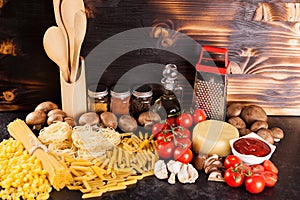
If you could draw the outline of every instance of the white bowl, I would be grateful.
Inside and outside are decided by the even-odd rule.
[[[245,164],[250,165],[258,164],[262,163],[266,160],[270,159],[276,148],[277,147],[273,145],[268,143],[268,142],[259,136],[255,133],[251,133],[245,136],[238,138],[232,139],[229,141],[231,148],[233,154],[241,159]],[[264,142],[269,146],[271,150],[269,154],[263,157],[253,156],[255,155],[242,154],[236,151],[233,146],[233,143],[242,138],[255,138],[260,140]]]

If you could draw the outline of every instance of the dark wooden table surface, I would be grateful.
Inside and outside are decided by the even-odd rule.
[[[243,199],[273,199],[271,200],[282,199],[286,200],[291,199],[299,199],[300,195],[299,184],[300,186],[300,164],[299,160],[300,156],[300,147],[299,143],[300,139],[300,117],[269,117],[269,121],[270,127],[281,127],[285,132],[285,137],[283,140],[276,144],[277,148],[271,159],[279,168],[279,178],[278,182],[274,188],[267,188],[261,193],[257,195],[253,195],[247,192],[244,187],[238,188],[231,188],[224,183],[210,182],[207,181],[207,176],[203,172],[199,172],[199,178],[195,184],[182,184],[178,182],[174,185],[168,184],[166,180],[159,180],[154,177],[149,177],[145,178],[134,185],[130,186],[125,190],[118,192],[112,192],[103,194],[103,196],[96,199],[138,199],[162,199]],[[2,112],[0,115],[0,121],[1,139],[9,137],[6,127],[8,123],[16,118],[24,119],[26,113],[14,112]],[[51,200],[80,200],[82,195],[80,192],[68,191],[66,188],[58,192],[54,190],[51,194]]]

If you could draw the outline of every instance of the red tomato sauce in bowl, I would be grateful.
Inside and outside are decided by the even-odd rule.
[[[253,155],[259,157],[263,157],[268,155],[271,151],[271,149],[268,144],[267,144],[261,140],[260,140],[256,138],[240,138],[233,143],[233,147],[238,153],[248,155]]]

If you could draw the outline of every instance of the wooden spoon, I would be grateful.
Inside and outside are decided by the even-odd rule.
[[[79,61],[81,46],[83,42],[86,32],[87,24],[87,20],[86,15],[84,11],[80,10],[75,14],[74,23],[74,32],[75,30],[74,39],[74,55],[71,67],[71,72],[70,81],[71,83],[76,81],[78,69],[79,69]]]
[[[66,39],[67,53],[69,52],[68,41],[67,39],[68,37],[65,26],[64,25],[62,21],[61,10],[61,6],[62,0],[53,0],[53,5],[55,17],[55,20],[57,25],[62,31],[64,35],[64,36]],[[69,56],[68,58],[68,63],[69,61]]]
[[[68,38],[69,54],[70,62],[74,61],[73,60],[74,54],[74,43],[75,39],[74,38],[75,31],[74,30],[74,20],[76,12],[80,11],[81,10],[85,11],[85,8],[83,0],[62,0],[61,7],[60,12],[61,10],[61,13],[62,21],[66,30]]]
[[[43,45],[47,55],[53,61],[58,65],[64,78],[66,82],[69,82],[69,78],[70,74],[68,66],[68,53],[65,38],[62,31],[59,27],[55,26],[50,26],[52,27],[48,28],[44,35],[43,41]]]

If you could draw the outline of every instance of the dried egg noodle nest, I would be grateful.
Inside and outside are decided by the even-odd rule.
[[[52,124],[49,126],[42,129],[39,134],[39,140],[44,144],[48,145],[52,143],[58,142],[62,142],[66,140],[70,140],[71,138],[72,132],[72,128],[68,123],[64,122],[57,122],[53,124]]]
[[[66,154],[70,155],[74,155],[76,149],[73,144],[72,141],[71,137],[72,133],[72,128],[68,123],[64,122],[57,122],[49,126],[42,129],[39,134],[39,139],[43,144],[47,145],[49,151],[54,153],[56,155]]]
[[[118,139],[120,140],[120,138],[119,133],[114,131],[113,129],[93,127],[89,126],[77,126],[73,128],[72,138],[73,142],[73,143],[78,149],[77,153],[78,157],[83,158],[89,160],[96,158],[96,159],[102,156],[106,153],[107,150],[112,150],[113,148],[117,143]]]

